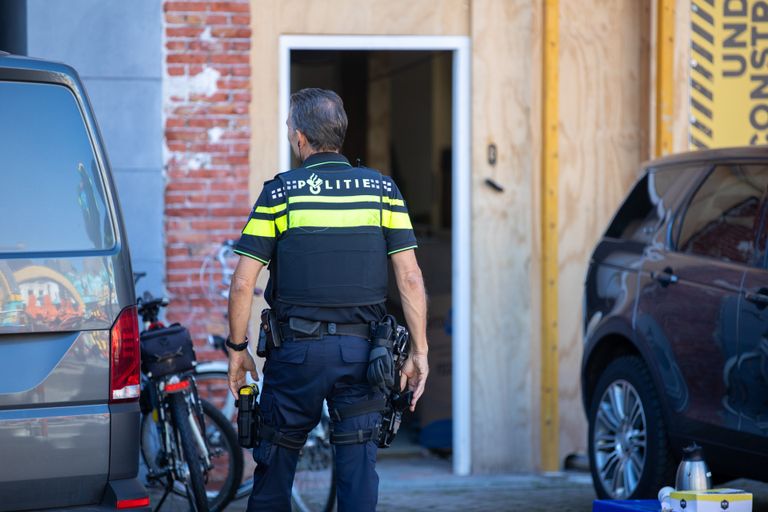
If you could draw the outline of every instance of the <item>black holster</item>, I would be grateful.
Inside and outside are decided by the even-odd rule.
[[[281,347],[282,341],[281,332],[277,317],[274,311],[270,309],[263,309],[261,315],[261,322],[257,347],[257,356],[262,357],[266,357],[272,349]]]
[[[382,415],[382,423],[378,433],[378,437],[376,440],[378,447],[383,448],[389,447],[397,434],[402,420],[403,412],[409,407],[413,396],[413,392],[409,390],[404,392],[393,391],[388,399],[388,406]]]
[[[330,411],[332,418],[338,422],[347,418],[375,412],[382,412],[381,423],[377,423],[374,428],[343,433],[331,432],[331,443],[339,445],[360,443],[372,441],[382,448],[390,446],[399,429],[404,411],[409,407],[413,394],[411,390],[405,391],[400,390],[400,373],[409,353],[409,334],[406,328],[398,325],[394,317],[388,315],[380,322],[371,324],[371,341],[373,345],[369,359],[367,377],[370,385],[384,394],[383,398],[372,399],[347,406],[337,407]]]
[[[387,395],[395,385],[395,364],[393,350],[393,344],[397,327],[396,321],[391,315],[387,315],[381,322],[374,323],[371,328],[372,335],[371,340],[372,346],[369,357],[369,364],[367,370],[367,380],[372,387]]]
[[[287,435],[264,422],[261,410],[257,399],[259,394],[258,387],[254,384],[240,387],[239,398],[236,403],[238,410],[237,424],[238,428],[238,442],[242,448],[254,448],[259,446],[262,439],[285,448],[297,451],[303,447],[307,439],[307,435],[300,436],[294,435]]]
[[[238,440],[240,445],[245,448],[252,448],[258,446],[260,438],[259,436],[263,421],[258,399],[259,390],[255,384],[241,387],[238,393],[239,397],[236,403],[238,410],[237,424],[238,428]]]

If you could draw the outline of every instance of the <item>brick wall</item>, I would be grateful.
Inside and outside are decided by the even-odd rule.
[[[205,337],[208,332],[223,329],[226,300],[210,293],[207,286],[201,286],[199,272],[205,258],[214,253],[221,242],[238,236],[250,209],[248,188],[250,125],[249,113],[250,93],[250,5],[248,0],[224,1],[163,1],[165,45],[163,94],[166,182],[165,199],[166,275],[167,290],[172,300],[167,319],[181,322],[191,330],[198,348],[198,359],[207,359],[215,355],[205,350]]]

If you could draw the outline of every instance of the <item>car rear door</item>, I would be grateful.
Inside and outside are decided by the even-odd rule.
[[[768,454],[768,257],[767,253],[768,227],[768,205],[764,199],[761,209],[761,224],[755,251],[754,264],[746,270],[739,302],[738,341],[738,352],[728,359],[724,372],[724,378],[727,388],[726,406],[739,416],[738,429],[745,435],[744,446],[754,447],[764,455]],[[763,172],[768,174],[768,165],[764,165]]]
[[[750,166],[720,164],[706,170],[679,207],[673,222],[669,224],[665,244],[652,247],[646,257],[641,274],[636,320],[638,330],[654,355],[656,365],[664,383],[667,401],[680,420],[671,425],[672,430],[689,439],[707,439],[717,436],[717,432],[733,430],[736,415],[723,404],[728,389],[722,375],[726,362],[738,352],[737,318],[740,290],[746,267],[754,256],[754,238],[759,225],[758,213],[768,179],[760,169]]]
[[[3,80],[0,75],[0,100],[4,112],[0,120],[0,305],[0,510],[31,510],[98,503],[102,499],[110,471],[110,327],[131,294],[117,288],[116,279],[123,271],[112,206],[106,188],[104,170],[94,148],[93,133],[87,128],[84,107],[70,86],[63,84]]]

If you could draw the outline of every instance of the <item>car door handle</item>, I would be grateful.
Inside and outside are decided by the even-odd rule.
[[[762,288],[755,292],[746,292],[745,295],[746,300],[758,306],[758,308],[762,309],[768,306],[768,288]]]
[[[661,272],[653,273],[652,277],[660,283],[664,287],[668,286],[668,285],[677,283],[679,279],[677,275],[675,275],[672,269],[668,267]]]

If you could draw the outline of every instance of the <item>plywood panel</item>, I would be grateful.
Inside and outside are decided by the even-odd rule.
[[[650,0],[650,14],[649,53],[649,71],[648,75],[649,83],[648,108],[648,153],[645,159],[651,159],[655,157],[656,139],[656,98],[657,94],[656,90],[657,64],[657,21],[659,2],[658,0]]]
[[[531,107],[538,95],[540,75],[535,52],[540,38],[540,4],[525,0],[473,0],[472,5],[472,208],[472,270],[473,304],[471,377],[472,415],[471,437],[472,441],[473,472],[531,470],[536,466],[539,444],[533,443],[534,431],[538,426],[533,394],[538,385],[531,362],[536,360],[539,350],[532,324],[532,251],[534,232],[531,198],[537,174],[538,149],[534,145],[539,129],[537,112],[531,117]],[[497,145],[498,161],[494,167],[487,160],[488,144]],[[489,177],[505,188],[498,193],[483,183]]]
[[[251,171],[249,185],[252,200],[256,200],[265,180],[270,179],[278,172],[278,137],[287,137],[287,129],[279,130],[278,111],[278,61],[278,39],[280,32],[278,2],[267,0],[254,0],[251,4],[252,35],[251,68],[252,96],[250,117],[251,121]]]
[[[652,67],[654,44],[653,37],[655,33],[653,29],[653,0],[643,0],[639,9],[639,17],[637,21],[640,31],[639,89],[642,93],[639,98],[640,104],[640,126],[640,160],[645,161],[652,158],[652,130],[656,127],[653,123],[653,85],[655,76]]]
[[[578,2],[561,2],[560,63],[560,118],[559,257],[560,401],[560,456],[586,449],[586,424],[580,396],[580,362],[582,353],[581,314],[583,283],[589,256],[596,242],[635,178],[647,144],[647,78],[644,69],[647,65],[649,24],[637,23],[648,18],[649,2],[633,0],[610,1],[600,0],[582,0]]]
[[[442,0],[438,2],[404,0],[252,0],[252,83],[253,99],[251,104],[252,136],[251,151],[253,168],[250,183],[251,196],[255,199],[260,190],[264,180],[271,178],[278,170],[278,137],[285,137],[285,132],[278,117],[278,39],[280,35],[292,34],[389,35],[467,35],[469,31],[469,4],[467,0]]]
[[[286,29],[283,33],[318,34],[450,35],[466,35],[468,31],[468,23],[469,3],[465,0],[442,0],[438,1],[420,0],[279,0],[280,26]],[[258,15],[258,10],[254,10],[254,15]]]
[[[530,419],[532,423],[530,440],[533,453],[531,457],[531,470],[541,470],[541,431],[540,426],[542,405],[540,392],[542,375],[542,303],[543,285],[542,281],[543,251],[543,210],[542,206],[543,192],[543,112],[544,93],[543,86],[544,66],[543,51],[544,11],[543,6],[536,6],[532,12],[531,29],[531,65],[530,72],[532,79],[530,95],[530,108],[528,114],[528,124],[530,132],[531,156],[531,178],[530,182],[531,198],[531,253],[529,266],[530,294],[530,341],[531,353],[529,363],[531,375],[531,388]]]

